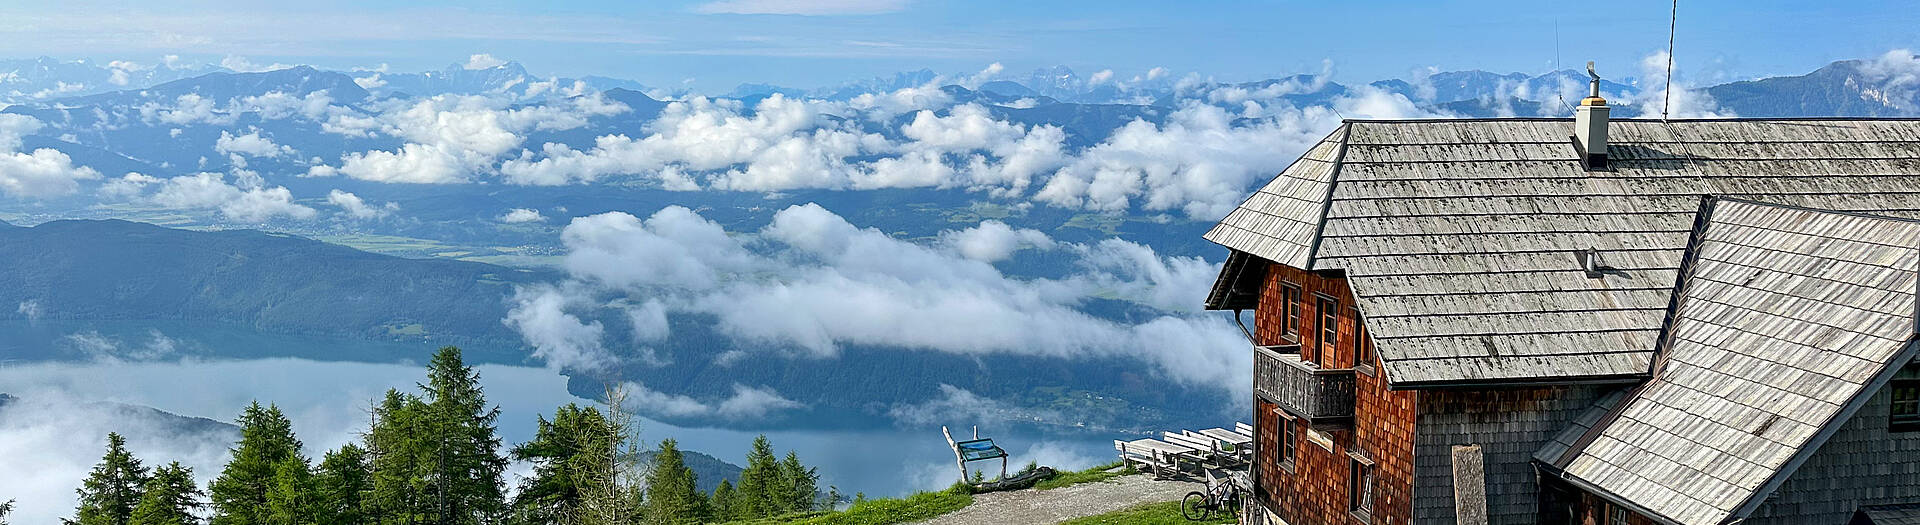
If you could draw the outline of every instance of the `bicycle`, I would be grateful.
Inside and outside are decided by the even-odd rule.
[[[1241,507],[1242,492],[1231,479],[1225,480],[1217,479],[1208,471],[1206,491],[1192,491],[1182,499],[1181,508],[1182,516],[1191,521],[1203,521],[1215,513],[1225,516],[1237,513]]]

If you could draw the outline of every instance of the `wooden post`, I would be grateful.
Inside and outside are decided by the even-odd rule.
[[[943,425],[942,428],[943,435],[956,455],[956,459],[960,472],[960,481],[963,483],[969,483],[965,461],[956,443],[949,432],[947,427]],[[975,432],[977,438],[977,426]]]

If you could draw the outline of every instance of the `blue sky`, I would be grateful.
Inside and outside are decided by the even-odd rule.
[[[973,72],[998,61],[1014,74],[1061,63],[1085,74],[1108,68],[1125,77],[1156,67],[1229,81],[1319,71],[1329,62],[1338,80],[1359,81],[1405,76],[1420,68],[1538,72],[1598,59],[1603,73],[1635,74],[1640,60],[1666,46],[1667,1],[1494,1],[1486,2],[1120,1],[1082,2],[969,0],[744,0],[547,2],[507,0],[403,2],[351,1],[327,4],[269,6],[221,0],[190,1],[21,3],[0,5],[0,57],[49,56],[153,63],[168,54],[206,63],[237,55],[256,63],[307,63],[336,68],[383,65],[404,71],[439,68],[479,52],[522,62],[536,73],[574,76],[592,74],[635,79],[651,85],[721,92],[743,81],[808,87],[926,67],[945,73]],[[1682,1],[1678,49],[1683,81],[1702,83],[1808,71],[1833,60],[1874,56],[1890,49],[1920,47],[1919,12],[1899,2],[1799,2],[1759,1]]]

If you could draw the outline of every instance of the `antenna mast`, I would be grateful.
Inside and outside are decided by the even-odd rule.
[[[1662,118],[1663,122],[1667,120],[1670,108],[1673,67],[1674,36],[1677,25],[1677,10],[1678,0],[1673,0],[1670,15],[1669,50],[1667,58],[1666,85],[1663,91],[1663,103]]]

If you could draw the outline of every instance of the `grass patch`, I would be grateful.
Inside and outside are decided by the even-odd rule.
[[[919,521],[950,513],[970,505],[973,501],[973,495],[960,484],[951,489],[935,492],[919,492],[903,498],[886,498],[861,501],[842,511],[804,513],[752,521],[732,522],[737,524],[825,525],[886,525]]]
[[[1084,470],[1058,473],[1053,477],[1036,484],[1033,488],[1037,490],[1045,490],[1085,483],[1105,481],[1125,475],[1134,474],[1135,470],[1130,467],[1122,469],[1123,461],[1115,461],[1110,463],[1092,467]]]
[[[1148,504],[1110,513],[1079,518],[1063,522],[1063,525],[1179,525],[1200,523],[1207,524],[1228,524],[1237,522],[1236,516],[1230,514],[1226,516],[1212,516],[1206,521],[1195,522],[1186,520],[1180,513],[1180,501],[1167,502]]]

